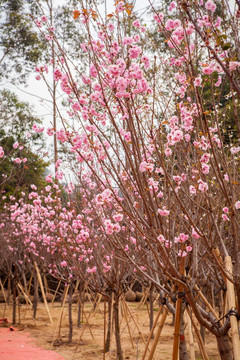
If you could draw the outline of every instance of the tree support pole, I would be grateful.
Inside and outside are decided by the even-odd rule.
[[[41,276],[36,262],[35,260],[34,264],[37,274],[38,279],[42,294],[44,302],[48,315],[49,319],[51,324],[53,324],[52,316],[51,316],[48,306],[46,298],[44,289]]]
[[[152,348],[151,349],[150,353],[148,357],[148,360],[152,360],[157,346],[157,344],[159,340],[163,327],[164,324],[168,313],[165,307],[164,306],[164,310],[161,318],[160,323],[155,336]],[[143,360],[145,358],[141,359]]]
[[[235,296],[234,285],[230,280],[226,279],[227,289],[227,298],[228,306],[230,310],[230,320],[231,326],[232,340],[233,348],[234,360],[239,360],[240,358],[240,344],[239,337],[238,324],[236,306],[236,301]],[[232,264],[231,257],[226,255],[225,260],[225,265],[230,277],[232,278]],[[232,315],[231,313],[232,310]]]

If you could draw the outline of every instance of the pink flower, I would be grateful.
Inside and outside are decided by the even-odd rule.
[[[210,169],[209,165],[208,165],[205,163],[203,163],[202,166],[202,173],[204,174],[208,174],[209,172],[209,167]]]
[[[108,69],[110,75],[117,76],[119,76],[121,72],[121,70],[119,66],[117,65],[110,65]]]
[[[179,250],[178,255],[180,257],[185,257],[187,255],[186,251]]]
[[[52,177],[52,175],[47,175],[45,179],[47,181],[45,182],[52,183],[53,182]]]
[[[62,77],[62,73],[59,69],[55,69],[54,72],[53,76],[55,81],[59,81]]]
[[[198,78],[195,78],[194,82],[194,86],[198,87],[201,86],[202,82],[202,78],[200,77],[196,77]]]
[[[141,59],[141,60],[144,64],[144,68],[147,69],[148,69],[148,68],[150,65],[150,61],[148,57],[144,55],[143,55]]]
[[[81,109],[81,105],[77,102],[72,105],[72,109],[75,111],[79,111]]]
[[[208,67],[204,67],[203,69],[203,73],[207,75],[208,75],[212,74],[213,70],[209,65]]]
[[[129,49],[129,56],[131,59],[135,59],[136,58],[140,55],[142,51],[140,47],[136,46],[135,46]]]
[[[55,27],[54,26],[50,26],[48,29],[48,31],[53,33],[55,31]]]
[[[179,237],[174,239],[176,239],[176,242],[183,243],[188,240],[189,236],[189,235],[182,233],[180,233]]]
[[[96,267],[95,265],[93,268],[89,268],[88,266],[87,271],[87,273],[95,273],[97,268]]]
[[[204,153],[201,157],[200,162],[203,163],[208,163],[210,159],[210,154],[206,153]]]
[[[230,150],[231,154],[235,154],[239,152],[240,151],[240,147],[232,147]]]
[[[124,11],[125,7],[125,6],[123,1],[118,2],[120,3],[115,3],[117,4],[116,9],[117,12],[121,12]]]
[[[109,23],[108,26],[109,30],[112,32],[114,29],[114,24],[113,23]]]
[[[158,209],[158,213],[160,216],[164,216],[165,217],[169,215],[170,211],[166,209],[165,205],[162,209]]]
[[[196,188],[194,186],[190,185],[189,190],[190,194],[191,194],[195,195],[196,193]]]
[[[181,130],[178,130],[174,131],[174,132],[172,136],[172,140],[175,142],[178,142],[182,140],[183,138],[183,132]]]
[[[229,213],[229,208],[225,207],[222,209],[225,214]]]
[[[45,35],[45,39],[49,41],[52,41],[53,39],[53,37],[49,35]]]
[[[153,16],[154,20],[158,23],[164,22],[163,21],[164,15],[162,14],[164,13],[155,13]]]
[[[164,236],[163,235],[159,235],[157,238],[159,242],[164,243],[166,241]]]
[[[175,1],[172,1],[169,6],[169,9],[167,10],[171,11],[176,8],[177,4]]]
[[[219,87],[221,85],[222,81],[222,79],[220,75],[218,76],[218,80],[215,84],[216,87]]]
[[[4,151],[2,147],[0,145],[0,158],[3,158],[4,156]]]
[[[170,149],[169,147],[165,149],[165,154],[167,157],[171,156],[172,152],[171,147]]]
[[[229,221],[230,220],[226,214],[222,214],[222,219],[225,221]]]
[[[186,248],[187,253],[188,252],[192,251],[192,246],[190,245],[189,244]]]
[[[132,244],[136,244],[136,238],[132,237],[129,238]]]
[[[128,46],[132,45],[132,44],[134,41],[135,40],[131,37],[125,37],[122,42],[123,45],[127,45]]]
[[[54,133],[54,129],[52,128],[48,128],[47,130],[47,134],[50,136],[52,136]]]
[[[97,70],[94,64],[91,64],[89,71],[90,75],[91,76],[95,78],[97,78],[97,73],[98,75]]]
[[[67,262],[65,260],[61,262],[60,265],[64,267],[67,266]]]
[[[39,20],[35,20],[35,23],[37,27],[41,28],[42,26],[41,21]]]
[[[166,22],[165,26],[168,31],[169,29],[169,31],[174,29],[175,28],[175,24],[173,20],[169,19],[166,21]]]
[[[216,4],[211,0],[208,0],[205,5],[205,8],[210,11],[213,12],[215,12],[216,8]]]
[[[201,192],[206,192],[208,190],[208,186],[206,182],[204,182],[200,179],[199,178],[198,183],[199,183],[198,188]]]
[[[192,237],[196,239],[199,239],[200,237],[196,230],[193,228],[192,229]]]
[[[236,68],[240,66],[240,62],[235,61],[231,61],[229,64],[229,69],[230,71],[234,71]]]
[[[141,24],[140,24],[139,20],[135,20],[132,24],[134,27],[139,28],[140,28]]]
[[[150,163],[148,163],[145,161],[143,161],[140,165],[139,169],[141,173],[142,172],[143,172],[147,171],[152,172],[154,167],[154,165]]]
[[[113,218],[116,222],[118,222],[122,221],[123,217],[123,214],[119,214],[121,213],[114,215]]]
[[[23,161],[19,158],[17,158],[13,161],[17,164],[19,164]]]
[[[238,201],[235,203],[235,207],[237,210],[240,209],[240,201]]]

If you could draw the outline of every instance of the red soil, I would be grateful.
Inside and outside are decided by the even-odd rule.
[[[29,336],[27,332],[12,331],[8,328],[0,328],[0,359],[3,360],[65,360],[60,355],[52,351],[42,349],[33,344],[35,340]]]

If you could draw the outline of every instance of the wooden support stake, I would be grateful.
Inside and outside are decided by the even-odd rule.
[[[123,318],[124,317],[127,324],[128,331],[130,339],[132,346],[133,350],[135,348],[134,345],[133,338],[132,340],[132,335],[131,333],[128,319],[126,309],[123,303],[121,302],[123,314]]]
[[[226,282],[226,277],[223,270],[224,266],[223,260],[221,256],[220,252],[218,248],[214,248],[212,251],[212,253],[216,256],[217,260],[219,263],[218,265],[224,281]]]
[[[104,341],[103,346],[103,360],[105,360],[105,355],[106,349],[105,344],[106,346],[106,299],[104,296],[104,332],[103,343]]]
[[[181,315],[182,311],[181,310],[182,306],[183,298],[178,296],[176,303],[175,318],[174,331],[173,350],[172,356],[172,360],[178,360],[179,356],[179,351],[180,335],[180,331]],[[179,267],[179,271],[181,275],[184,275],[185,269],[185,257],[181,257],[180,260]],[[179,293],[183,292],[183,288],[184,289],[182,284],[181,283],[178,287],[178,291]]]
[[[44,302],[48,315],[49,319],[51,324],[53,324],[53,322],[51,314],[49,310],[49,309],[46,298],[43,285],[41,277],[38,266],[37,265],[36,261],[35,260],[34,264],[36,271],[38,279],[42,294]]]
[[[154,330],[156,326],[162,310],[163,306],[161,305],[158,312],[156,317],[152,328],[148,337],[147,343],[145,347],[144,353],[142,359],[143,360],[145,359],[147,352],[148,350],[149,352],[149,344],[152,338],[152,335]]]
[[[18,282],[17,286],[18,286],[24,297],[27,305],[28,303],[30,306],[34,306],[33,305],[30,299],[29,298],[29,297],[25,292],[21,284]]]
[[[43,275],[44,284],[45,288],[45,291],[46,293],[49,292],[49,289],[47,281],[46,275]]]
[[[91,316],[92,316],[93,312],[90,312],[88,316],[89,317],[87,317],[84,312],[85,319],[86,317],[86,322],[83,327],[82,331],[80,335],[77,343],[72,355],[71,360],[73,360],[75,354],[79,345],[85,330],[85,329],[88,324],[90,331],[90,332],[93,338],[94,339],[90,326],[89,322],[88,321]],[[95,305],[96,301],[97,303],[97,297],[94,301],[93,307],[92,311],[94,309]]]
[[[56,290],[54,294],[53,299],[51,303],[52,306],[53,304],[53,303],[55,300],[56,295],[59,289],[61,282],[61,280],[59,280]]]
[[[54,344],[55,339],[57,339],[61,338],[60,337],[60,333],[62,320],[64,308],[68,292],[70,286],[69,283],[65,289],[64,288],[64,292],[63,299],[61,309],[58,321],[58,323],[57,325],[55,334],[54,334],[51,346],[51,350]],[[56,332],[57,334],[57,338],[56,337]]]
[[[201,298],[204,303],[216,318],[218,321],[219,319],[219,317],[217,313],[208,301],[204,295],[198,287],[199,286],[195,285],[194,288],[198,293],[200,298]]]
[[[21,322],[20,311],[20,295],[19,288],[17,288],[17,293],[18,297],[17,301],[18,315],[18,324],[22,323]]]
[[[138,310],[142,305],[143,307],[145,303],[148,295],[149,293],[150,287],[148,287],[145,292],[139,304],[136,309]]]
[[[134,318],[126,302],[125,301],[124,299],[123,302],[127,310],[130,315],[130,316],[133,321],[135,325],[138,330],[139,334],[140,334],[143,341],[146,346],[146,342],[143,336],[141,331],[140,331],[139,327]]]
[[[190,312],[187,306],[186,309],[190,318],[196,335],[200,351],[203,358],[203,360],[210,360],[206,352],[205,346],[204,344],[201,336],[197,326],[195,322],[191,316]]]
[[[240,344],[238,327],[238,323],[237,318],[235,314],[230,315],[231,330],[232,336],[232,340],[233,348],[234,360],[239,360],[240,358]],[[230,310],[232,310],[236,311],[236,301],[235,296],[234,285],[230,280],[226,279],[227,287],[227,296],[228,306]],[[229,273],[229,277],[233,278],[232,273],[232,261],[230,256],[226,256],[225,259],[225,263],[226,269]]]
[[[27,288],[28,292],[27,290],[28,294],[30,294],[30,291],[32,283],[33,276],[33,272],[32,271],[31,275],[28,285],[28,290]]]
[[[157,344],[159,340],[163,327],[164,324],[168,313],[165,307],[164,306],[164,310],[160,321],[160,323],[156,333],[150,353],[148,357],[148,360],[152,360],[157,346]]]
[[[86,320],[86,324],[89,328],[89,330],[93,340],[94,340],[94,336],[92,332],[91,327],[89,323],[89,321],[88,321],[91,316],[94,316],[95,313],[94,313],[87,317],[84,311],[84,315]]]
[[[0,285],[3,295],[5,303],[7,304],[7,299],[5,294],[5,290],[1,280],[0,278]]]

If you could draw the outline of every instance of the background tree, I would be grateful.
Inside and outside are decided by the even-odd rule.
[[[39,157],[39,153],[45,148],[44,138],[41,132],[36,132],[31,128],[44,129],[37,126],[41,125],[41,121],[32,115],[33,110],[27,103],[21,102],[18,99],[13,93],[3,90],[0,94],[0,143],[5,155],[0,162],[0,188],[2,193],[9,198],[9,196],[18,194],[22,191],[28,191],[31,184],[34,184],[41,189],[46,183],[44,177],[48,163]],[[42,156],[45,154],[43,150]]]

